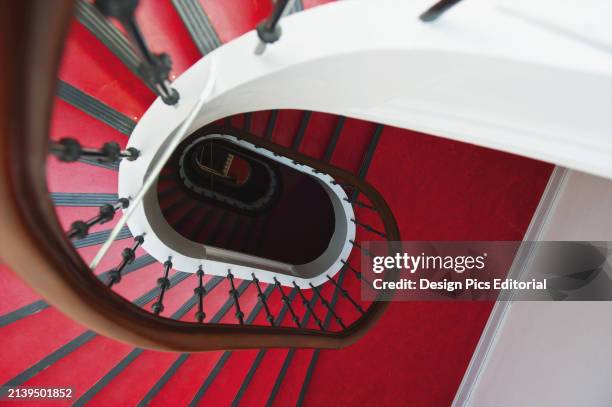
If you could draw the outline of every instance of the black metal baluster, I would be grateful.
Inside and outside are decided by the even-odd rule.
[[[287,297],[280,283],[277,279],[278,278],[274,277],[275,284],[281,295],[282,299],[282,301],[287,307],[292,316],[292,319],[298,328],[302,327],[301,326],[300,321],[292,307],[290,299]]]
[[[258,297],[264,308],[267,316],[266,317],[271,326],[274,326],[274,317],[271,312],[266,301],[266,297],[261,289],[259,282],[254,273],[252,273],[252,277],[254,282],[255,282],[256,288],[258,292]]]
[[[364,254],[370,257],[373,257],[373,254],[367,249],[366,249],[359,244],[354,241],[349,239],[349,241],[352,245],[360,250]]]
[[[380,236],[385,239],[386,239],[386,234],[377,230],[366,224],[364,224],[354,219],[351,219],[352,222],[361,227],[371,232]]]
[[[368,209],[373,210],[377,210],[374,207],[363,202],[358,200],[352,200],[347,198],[343,198],[343,200],[354,205],[355,205]]]
[[[117,210],[127,208],[129,205],[129,200],[126,198],[120,198],[114,205],[106,204],[100,207],[99,214],[87,221],[77,221],[73,222],[70,229],[67,233],[68,239],[78,238],[76,239],[81,239],[87,236],[91,227],[97,224],[103,224],[112,220]]]
[[[75,162],[82,158],[87,159],[93,159],[101,163],[112,163],[118,161],[122,158],[132,161],[136,160],[139,155],[139,151],[135,148],[131,147],[125,150],[121,150],[119,143],[111,142],[106,143],[99,149],[83,147],[76,139],[70,138],[63,138],[56,142],[52,142],[50,148],[50,153],[57,157],[60,161],[67,162]]]
[[[294,281],[293,284],[301,298],[303,303],[306,307],[308,311],[313,317],[321,330],[324,331],[325,329],[322,322],[315,313],[313,308],[311,307],[310,303],[306,298],[301,289]]]
[[[345,267],[352,271],[353,274],[359,279],[363,278],[362,277],[361,272],[357,271],[356,269],[352,267],[348,261],[341,260],[344,266]]]
[[[228,278],[230,282],[231,288],[229,292],[233,298],[236,311],[235,315],[238,320],[240,325],[244,325],[244,314],[241,310],[239,302],[239,296],[238,292],[235,288],[234,277],[229,268],[228,271]]]
[[[164,309],[163,303],[163,299],[165,292],[170,286],[170,281],[168,277],[169,272],[172,266],[171,258],[170,256],[164,264],[164,273],[163,277],[159,278],[157,281],[158,286],[160,287],[160,291],[159,296],[157,302],[153,303],[152,309],[155,315],[159,315]]]
[[[346,327],[343,322],[342,320],[336,313],[333,309],[331,305],[322,295],[319,289],[311,283],[309,283],[310,287],[312,288],[319,298],[324,305],[336,320],[340,326],[344,329],[346,329]]]
[[[427,10],[419,16],[419,19],[424,22],[431,22],[436,20],[443,14],[462,0],[440,0]]]
[[[289,0],[277,0],[270,16],[264,21],[257,26],[256,30],[260,41],[255,50],[255,55],[261,55],[265,50],[267,45],[275,42],[280,38],[282,31],[280,25],[278,24],[284,12]]]
[[[141,32],[135,19],[135,11],[138,5],[139,0],[95,0],[95,6],[107,17],[111,17],[117,19],[126,31],[140,53],[144,60],[139,68],[139,72],[146,82],[151,83],[158,94],[166,104],[171,105],[178,103],[179,97],[178,91],[170,86],[168,77],[171,69],[171,60],[167,53],[155,54],[151,53]]]
[[[365,312],[359,303],[356,302],[350,295],[347,290],[340,286],[332,277],[328,276],[326,276],[327,278],[340,292],[358,311],[363,314]]]
[[[115,284],[121,282],[122,273],[125,267],[133,262],[135,258],[135,253],[138,248],[144,241],[144,235],[139,235],[134,238],[134,245],[130,248],[125,248],[122,252],[122,261],[116,268],[112,269],[109,273],[108,287],[111,288]]]
[[[312,115],[312,111],[304,111],[301,119],[299,127],[292,143],[291,147],[294,151],[298,152],[300,148],[303,139],[305,135],[308,124]]]
[[[203,285],[203,279],[204,273],[201,265],[196,273],[200,285],[194,289],[194,293],[198,296],[198,310],[195,314],[196,319],[200,324],[207,317],[203,310],[203,298],[206,294],[206,290]]]

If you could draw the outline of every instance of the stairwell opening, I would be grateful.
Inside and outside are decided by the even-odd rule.
[[[239,255],[234,261],[252,257],[295,266],[308,265],[300,268],[279,268],[276,272],[305,277],[311,277],[326,271],[326,264],[332,264],[347,241],[346,214],[339,198],[330,191],[329,185],[311,169],[288,165],[276,159],[275,155],[262,148],[248,147],[227,135],[208,134],[203,128],[184,140],[166,165],[160,176],[155,193],[145,199],[145,210],[150,220],[157,215],[162,218],[151,222],[156,228],[156,234],[173,250],[196,256],[196,247],[216,248]]]

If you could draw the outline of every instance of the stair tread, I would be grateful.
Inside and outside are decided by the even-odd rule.
[[[155,94],[150,91],[109,49],[81,24],[74,20],[70,27],[62,61],[59,71],[59,78],[65,80],[74,86],[130,117],[140,117],[155,98]],[[82,68],[87,65],[87,69]]]

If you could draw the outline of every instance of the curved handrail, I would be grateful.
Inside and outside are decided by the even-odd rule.
[[[3,2],[0,14],[6,20],[7,34],[0,39],[1,58],[14,64],[1,64],[0,101],[0,192],[5,197],[0,206],[0,226],[3,230],[0,245],[3,260],[43,297],[67,315],[95,331],[136,346],[162,350],[187,351],[280,347],[337,348],[349,345],[364,335],[381,316],[388,304],[377,301],[353,324],[341,332],[327,332],[298,328],[189,323],[156,316],[137,307],[111,290],[96,278],[75,250],[58,223],[46,185],[45,165],[48,149],[48,132],[58,64],[66,29],[71,16],[72,4],[70,0],[50,2],[43,0],[30,0],[22,2]],[[376,190],[349,172],[322,163],[272,143],[238,131],[238,136],[252,143],[283,155],[356,185],[377,209],[383,221],[386,235],[390,241],[399,240],[399,231],[389,207]]]

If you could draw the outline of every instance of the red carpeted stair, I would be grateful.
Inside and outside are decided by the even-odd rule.
[[[129,346],[89,332],[44,303],[4,266],[0,266],[3,300],[0,305],[0,384],[34,386],[73,387],[76,400],[96,405],[188,405],[224,406],[297,405],[317,406],[340,405],[406,405],[445,406],[451,402],[493,305],[486,303],[395,303],[366,337],[347,349],[322,351],[278,349],[182,354],[135,350]],[[356,173],[365,168],[365,179],[383,195],[398,222],[403,240],[519,240],[523,237],[553,167],[547,164],[437,137],[317,112],[283,110],[250,113],[229,118],[230,125]],[[156,95],[83,25],[75,20],[71,25],[59,78],[124,115],[126,120],[138,121]],[[232,221],[240,226],[234,235],[224,226],[233,220],[224,210],[200,207],[180,195],[169,181],[161,180],[158,191],[169,191],[161,202],[172,222],[182,222],[185,233],[200,234],[237,247],[250,244],[263,233],[263,224],[237,217]],[[137,16],[152,49],[172,55],[174,75],[179,75],[201,56],[171,1],[143,0]],[[117,194],[117,172],[85,163],[64,164],[50,158],[47,169],[50,193]],[[51,138],[74,137],[86,146],[98,146],[107,141],[127,143],[127,135],[57,97],[51,125]],[[222,44],[250,30],[272,10],[270,1],[199,1]],[[115,289],[122,295],[149,308],[156,298],[146,296],[164,269],[159,262],[146,262],[146,252],[139,248],[136,257],[145,260],[141,266],[125,275]],[[228,279],[222,279],[205,299],[206,316],[225,323],[236,320]],[[198,284],[196,275],[186,276],[166,293],[163,315],[180,314]],[[266,325],[265,314],[257,304],[256,286],[236,280],[237,287],[246,284],[239,300],[246,319]],[[57,214],[65,230],[72,221],[93,216],[98,211],[96,206],[57,206]],[[122,248],[133,245],[129,236],[116,243],[97,273],[116,267]],[[327,309],[307,290],[315,315],[336,330],[337,322],[328,316]],[[277,317],[282,314],[279,291],[270,289],[271,313]],[[341,296],[335,307],[345,315],[353,315],[358,311]],[[85,260],[91,260],[100,243],[78,248]],[[304,315],[305,306],[297,296],[292,303],[297,314]],[[324,298],[332,298],[333,286],[326,283],[321,290]],[[304,0],[298,3],[307,9],[327,1]],[[363,163],[370,146],[376,146],[369,167]],[[114,222],[95,227],[92,233],[111,229]],[[194,307],[178,317],[193,321]],[[345,280],[358,293],[358,279]],[[284,310],[285,326],[291,326],[291,315]],[[359,238],[367,240],[369,232],[358,229]],[[316,328],[316,319],[310,316],[306,326]],[[206,277],[205,284],[214,284],[213,278]],[[348,261],[359,264],[356,254]],[[356,209],[367,219],[367,210]]]

